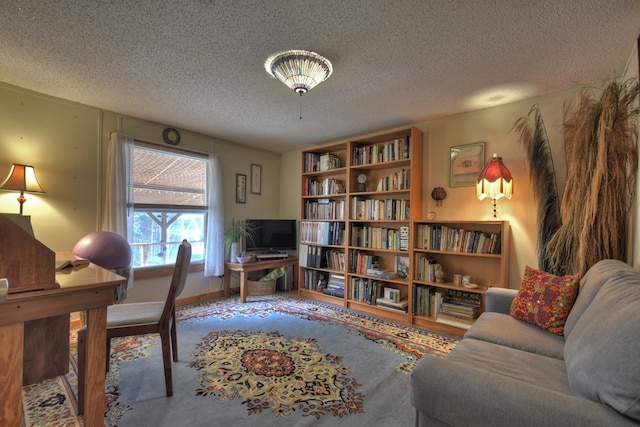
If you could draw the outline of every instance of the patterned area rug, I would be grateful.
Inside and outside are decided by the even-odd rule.
[[[251,299],[243,305],[237,298],[221,299],[179,308],[178,313],[179,362],[174,363],[174,397],[164,396],[164,382],[158,337],[153,335],[114,340],[105,400],[105,422],[108,426],[239,425],[332,425],[340,418],[340,425],[366,425],[386,419],[385,425],[410,425],[413,420],[413,412],[408,401],[409,374],[419,358],[425,355],[443,357],[455,346],[457,340],[334,306],[280,293]],[[73,332],[69,374],[23,388],[25,426],[83,426],[82,418],[77,416],[75,338]]]

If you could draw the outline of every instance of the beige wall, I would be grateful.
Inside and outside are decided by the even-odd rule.
[[[28,194],[24,209],[24,215],[31,215],[33,228],[39,240],[55,251],[69,251],[82,236],[99,229],[101,206],[100,196],[103,149],[111,131],[117,131],[144,140],[162,144],[162,129],[173,124],[160,124],[51,97],[0,83],[0,179],[4,179],[12,163],[26,163],[34,166],[44,194]],[[221,159],[224,187],[225,221],[230,222],[232,218],[280,218],[280,197],[281,177],[280,155],[199,134],[181,130],[181,147],[206,153],[217,154]],[[262,195],[251,194],[248,189],[245,204],[235,204],[235,176],[237,172],[249,176],[251,163],[261,164],[262,168]],[[165,293],[169,278],[136,280],[129,294],[129,301],[156,299]],[[190,274],[183,296],[192,296],[223,289],[220,278],[205,278],[202,273]],[[0,190],[0,212],[18,213],[17,193]]]
[[[564,142],[562,132],[563,105],[567,102],[573,102],[583,87],[579,86],[551,95],[508,104],[446,118],[415,124],[425,135],[425,146],[423,164],[423,211],[425,220],[428,212],[435,211],[437,219],[454,220],[479,220],[492,219],[492,206],[490,200],[479,201],[475,195],[475,187],[449,187],[449,155],[451,146],[485,141],[485,159],[497,153],[511,172],[514,180],[514,194],[511,200],[502,199],[498,201],[499,218],[508,220],[511,227],[509,288],[518,288],[526,265],[537,267],[537,231],[536,208],[523,150],[518,140],[518,134],[511,129],[520,117],[527,115],[534,104],[538,104],[542,113],[554,159],[557,180],[560,193],[564,185],[565,173]],[[300,193],[301,180],[296,181],[297,190],[284,192],[282,206],[290,211],[289,215],[300,217],[300,201],[293,201]],[[282,156],[282,168],[300,171],[300,150]],[[444,187],[447,195],[441,207],[437,207],[431,196],[433,187]]]

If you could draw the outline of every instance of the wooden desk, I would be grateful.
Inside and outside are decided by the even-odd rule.
[[[11,294],[5,303],[0,304],[0,385],[0,426],[20,427],[22,414],[22,391],[24,344],[24,323],[36,319],[41,319],[83,310],[87,310],[87,342],[86,383],[85,390],[90,390],[85,399],[84,425],[88,427],[104,426],[106,354],[106,324],[107,306],[115,303],[115,286],[125,283],[126,279],[107,270],[94,266],[77,269],[71,272],[60,272],[56,274],[56,279],[61,288]]]
[[[246,281],[248,272],[275,268],[292,265],[294,266],[298,264],[298,257],[289,257],[281,259],[271,259],[267,260],[241,264],[239,263],[225,262],[224,273],[224,296],[228,297],[230,293],[230,281],[231,271],[235,271],[240,273],[240,299],[242,303],[246,302]],[[294,271],[293,275],[295,284],[296,271]]]

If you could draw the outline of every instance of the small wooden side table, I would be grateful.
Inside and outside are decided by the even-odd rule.
[[[260,261],[240,264],[241,263],[225,262],[224,269],[224,296],[227,297],[230,295],[230,280],[231,272],[235,271],[240,273],[240,299],[242,303],[246,303],[247,294],[246,287],[247,273],[253,271],[265,270],[277,268],[290,265],[295,266],[298,264],[298,257],[290,257],[285,258],[264,260]],[[295,289],[295,282],[296,273],[294,268],[293,280]]]

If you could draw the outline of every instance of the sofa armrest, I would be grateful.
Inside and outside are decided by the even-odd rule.
[[[487,288],[485,303],[485,311],[492,312],[496,312],[505,314],[509,314],[512,301],[516,296],[518,291],[514,289],[493,287]]]

